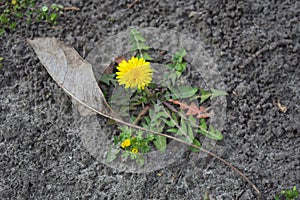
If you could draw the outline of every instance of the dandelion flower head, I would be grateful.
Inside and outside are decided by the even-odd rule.
[[[150,66],[150,63],[145,61],[143,58],[138,58],[132,57],[129,61],[124,60],[120,63],[119,64],[117,68],[119,72],[116,72],[117,77],[116,78],[118,81],[120,85],[125,85],[125,88],[135,88],[142,89],[142,91],[146,85],[147,87],[152,80],[153,71]]]

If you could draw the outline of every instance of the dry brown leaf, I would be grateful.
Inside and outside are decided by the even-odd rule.
[[[185,110],[187,109],[186,115],[188,116],[191,115],[197,115],[196,118],[208,118],[213,114],[206,111],[208,110],[206,109],[202,106],[198,107],[193,101],[190,106],[184,102],[185,101],[181,102],[177,100],[169,99],[169,102],[173,102],[172,103],[180,106],[180,109]]]
[[[113,113],[109,105],[108,105],[102,92],[98,85],[93,73],[92,65],[86,61],[79,55],[75,49],[67,46],[62,42],[54,38],[37,38],[33,40],[27,39],[28,42],[33,48],[40,60],[51,76],[57,83],[63,89],[76,100],[81,103],[77,105],[81,115],[97,114],[86,107],[94,108],[93,109],[104,113],[110,115]],[[83,105],[83,103],[88,105],[89,106]]]

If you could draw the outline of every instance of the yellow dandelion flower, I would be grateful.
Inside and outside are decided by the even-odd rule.
[[[138,153],[138,149],[136,148],[132,148],[131,152],[135,154]]]
[[[117,68],[119,72],[116,72],[117,77],[116,78],[118,81],[120,85],[125,85],[125,88],[133,88],[144,89],[144,87],[149,85],[149,84],[152,80],[153,71],[150,66],[150,63],[145,61],[143,58],[138,58],[132,57],[128,62],[124,60],[120,63],[119,64]]]
[[[16,5],[17,3],[17,1],[16,0],[12,0],[11,3],[12,5]]]
[[[128,147],[132,144],[131,143],[130,139],[126,139],[121,143],[121,147],[124,148]]]

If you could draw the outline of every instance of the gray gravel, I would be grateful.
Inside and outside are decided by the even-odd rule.
[[[33,23],[17,22],[17,31],[5,33],[1,38],[1,56],[5,58],[0,74],[0,199],[202,199],[206,191],[212,199],[256,199],[255,193],[250,186],[228,168],[215,159],[210,160],[202,159],[196,164],[189,159],[190,154],[178,159],[177,163],[155,172],[140,174],[119,172],[104,165],[91,156],[81,143],[78,131],[72,113],[72,101],[50,77],[25,39],[37,37],[55,37],[72,46],[85,58],[97,43],[132,26],[147,27],[151,26],[179,31],[203,41],[205,48],[215,60],[224,79],[229,95],[227,99],[227,119],[224,132],[225,139],[216,146],[215,152],[240,169],[261,191],[264,199],[273,199],[274,195],[282,190],[296,186],[300,189],[300,88],[300,25],[299,21],[300,11],[300,2],[296,0],[274,1],[253,0],[249,1],[227,2],[221,0],[205,1],[157,1],[151,0],[138,2],[130,9],[125,5],[133,1],[94,1],[71,0],[69,1],[56,1],[66,6],[74,5],[80,7],[80,11],[66,11],[59,20],[56,28],[43,23]],[[243,68],[238,68],[245,60],[266,46],[289,38],[293,43],[279,45],[264,52]],[[274,98],[287,107],[287,113],[281,113],[273,103]]]

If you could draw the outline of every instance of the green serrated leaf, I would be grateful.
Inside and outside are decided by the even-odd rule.
[[[169,127],[171,127],[171,128],[175,126],[174,122],[172,120],[168,120],[164,118],[160,119]]]
[[[133,43],[131,48],[130,51],[133,52],[138,50],[137,44],[135,43]]]
[[[135,29],[131,29],[130,31],[130,35],[137,41],[144,42],[146,41],[144,37],[141,35],[139,31]]]
[[[215,98],[215,97],[228,95],[228,93],[224,91],[221,90],[211,89],[212,93],[211,94],[211,99]]]
[[[169,117],[163,112],[156,112],[154,116],[151,117],[151,120],[154,121],[160,121],[160,117],[161,119],[162,117],[165,118]]]
[[[149,117],[147,116],[145,116],[144,119],[146,123],[146,124],[150,124],[151,121]]]
[[[150,48],[148,46],[142,43],[139,43],[139,49],[144,50],[148,50]]]
[[[104,83],[108,85],[110,85],[110,81],[114,86],[116,84],[115,75],[116,74],[105,74],[101,76],[99,80],[99,81]]]

